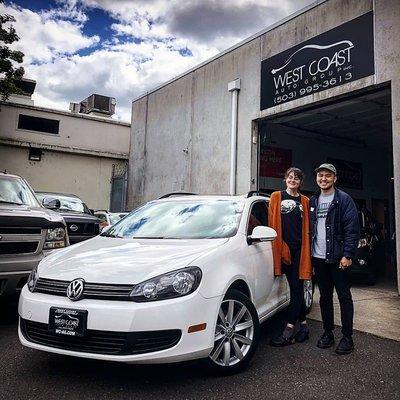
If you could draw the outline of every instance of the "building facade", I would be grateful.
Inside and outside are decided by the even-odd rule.
[[[397,264],[394,247],[396,234],[400,228],[400,195],[400,0],[327,0],[317,1],[301,11],[270,27],[197,67],[134,100],[132,106],[131,148],[128,193],[129,208],[168,192],[183,191],[202,193],[231,193],[233,173],[234,192],[241,193],[261,189],[268,192],[282,188],[282,173],[288,166],[295,165],[305,170],[307,178],[303,189],[308,194],[316,190],[314,168],[322,162],[332,161],[339,170],[338,185],[351,194],[359,206],[367,208],[382,225],[389,275],[400,277],[400,246],[397,240]],[[231,147],[233,137],[238,143]],[[235,162],[231,168],[232,153]]]
[[[99,117],[33,106],[32,102],[19,99],[14,103],[15,97],[9,102],[1,104],[0,119],[0,170],[24,177],[36,191],[43,191],[76,194],[92,209],[109,209],[113,194],[117,199],[117,207],[124,208],[125,193],[119,181],[125,181],[129,154],[130,136],[130,124],[113,120],[109,118]]]

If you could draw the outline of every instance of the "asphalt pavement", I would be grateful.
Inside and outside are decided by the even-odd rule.
[[[315,343],[322,330],[321,322],[310,320],[311,340],[303,344],[295,344],[285,348],[275,348],[268,346],[269,338],[280,330],[284,322],[285,315],[281,313],[262,326],[262,333],[259,347],[249,369],[235,376],[215,377],[208,375],[197,362],[163,365],[131,365],[74,358],[26,349],[19,343],[17,332],[17,306],[15,301],[0,301],[0,399],[66,399],[70,400],[81,399],[90,400],[137,399],[220,399],[292,399],[348,399],[367,400],[400,399],[400,342],[379,338],[368,333],[355,332],[354,338],[356,349],[353,354],[346,356],[337,356],[333,349],[321,350],[316,347]],[[340,339],[340,333],[338,328],[335,336]]]

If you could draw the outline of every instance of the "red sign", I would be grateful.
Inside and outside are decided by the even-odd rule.
[[[269,147],[262,147],[260,150],[260,176],[264,177],[283,178],[286,170],[292,166],[292,150],[273,147],[267,146]]]

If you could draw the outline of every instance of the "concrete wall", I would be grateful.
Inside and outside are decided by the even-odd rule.
[[[90,117],[81,115],[29,106],[5,104],[2,103],[0,117],[0,140],[23,142],[51,146],[55,146],[72,150],[87,150],[91,152],[114,154],[119,157],[128,155],[130,139],[130,124],[103,118]],[[19,114],[29,115],[56,120],[60,121],[59,126],[59,134],[55,135],[17,129]]]
[[[85,201],[89,208],[100,209],[108,209],[110,200],[110,182],[112,174],[112,165],[124,161],[110,158],[103,158],[82,155],[70,154],[48,151],[43,151],[41,162],[29,161],[28,158],[29,149],[25,148],[20,148],[8,146],[0,146],[0,171],[7,169],[8,173],[19,175],[25,178],[35,190],[42,191],[49,191],[65,193],[69,193],[77,195]]]

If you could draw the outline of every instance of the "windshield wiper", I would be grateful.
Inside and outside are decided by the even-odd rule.
[[[100,236],[107,237],[119,238],[123,238],[123,236],[117,235],[112,233],[104,232],[105,233],[101,233]]]
[[[135,239],[165,239],[165,237],[163,236],[149,236],[151,237],[147,236],[134,236],[130,238]]]
[[[11,201],[0,200],[0,203],[12,204],[19,205],[24,205],[24,203],[13,202]]]

